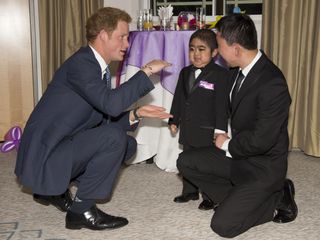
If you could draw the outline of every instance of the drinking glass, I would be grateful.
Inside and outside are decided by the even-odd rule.
[[[196,10],[196,27],[197,29],[201,29],[205,28],[206,11],[206,9],[202,7],[197,7]]]
[[[153,29],[153,18],[152,9],[145,9],[144,12],[143,25],[143,29],[149,31]]]
[[[141,9],[137,11],[137,29],[138,31],[142,31],[143,29],[143,24],[144,14],[144,10]]]

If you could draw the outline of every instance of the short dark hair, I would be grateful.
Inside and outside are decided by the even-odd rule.
[[[220,33],[222,38],[224,38],[229,45],[236,43],[240,44],[243,47],[249,50],[257,49],[257,34],[256,29],[254,23],[250,17],[244,14],[230,14],[232,15],[225,16],[220,19],[215,26],[216,30]]]
[[[196,31],[191,35],[189,42],[189,47],[190,45],[192,40],[196,38],[199,39],[207,44],[211,50],[211,52],[218,47],[216,39],[216,35],[212,30],[206,29],[200,29]]]
[[[111,34],[116,28],[119,21],[123,21],[129,23],[132,21],[130,15],[126,12],[122,10],[116,8],[108,7],[103,7],[105,8],[101,8],[88,19],[86,25],[86,37],[88,41],[90,41],[94,40],[102,29],[105,29],[108,34]]]

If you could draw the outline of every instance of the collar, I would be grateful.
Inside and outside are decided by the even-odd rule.
[[[101,68],[102,75],[102,77],[105,72],[106,67],[107,69],[108,64],[106,64],[106,63],[100,54],[89,44],[89,46],[93,52],[95,57],[99,64]]]
[[[242,73],[244,76],[245,77],[247,76],[249,72],[259,59],[262,55],[261,51],[259,50],[255,57],[254,58],[249,65],[248,65],[243,69],[239,69],[243,72]]]

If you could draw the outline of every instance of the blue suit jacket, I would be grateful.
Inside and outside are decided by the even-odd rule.
[[[62,193],[66,188],[70,181],[72,165],[71,156],[71,151],[67,150],[55,155],[56,159],[49,158],[53,150],[63,141],[84,130],[94,127],[103,121],[105,115],[109,115],[117,118],[118,123],[126,130],[130,130],[129,117],[129,113],[124,111],[132,104],[154,88],[152,83],[144,72],[140,71],[128,81],[117,88],[112,90],[107,89],[106,85],[101,79],[101,68],[89,46],[78,49],[77,52],[64,62],[54,75],[53,79],[49,85],[43,96],[33,111],[25,127],[18,153],[15,171],[16,174],[23,185],[32,188],[34,192],[53,195]]]

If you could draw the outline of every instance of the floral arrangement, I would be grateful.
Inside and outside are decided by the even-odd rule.
[[[185,29],[183,30],[190,29],[195,29],[196,25],[196,20],[195,16],[193,12],[180,12],[178,18],[177,23],[180,29]]]

